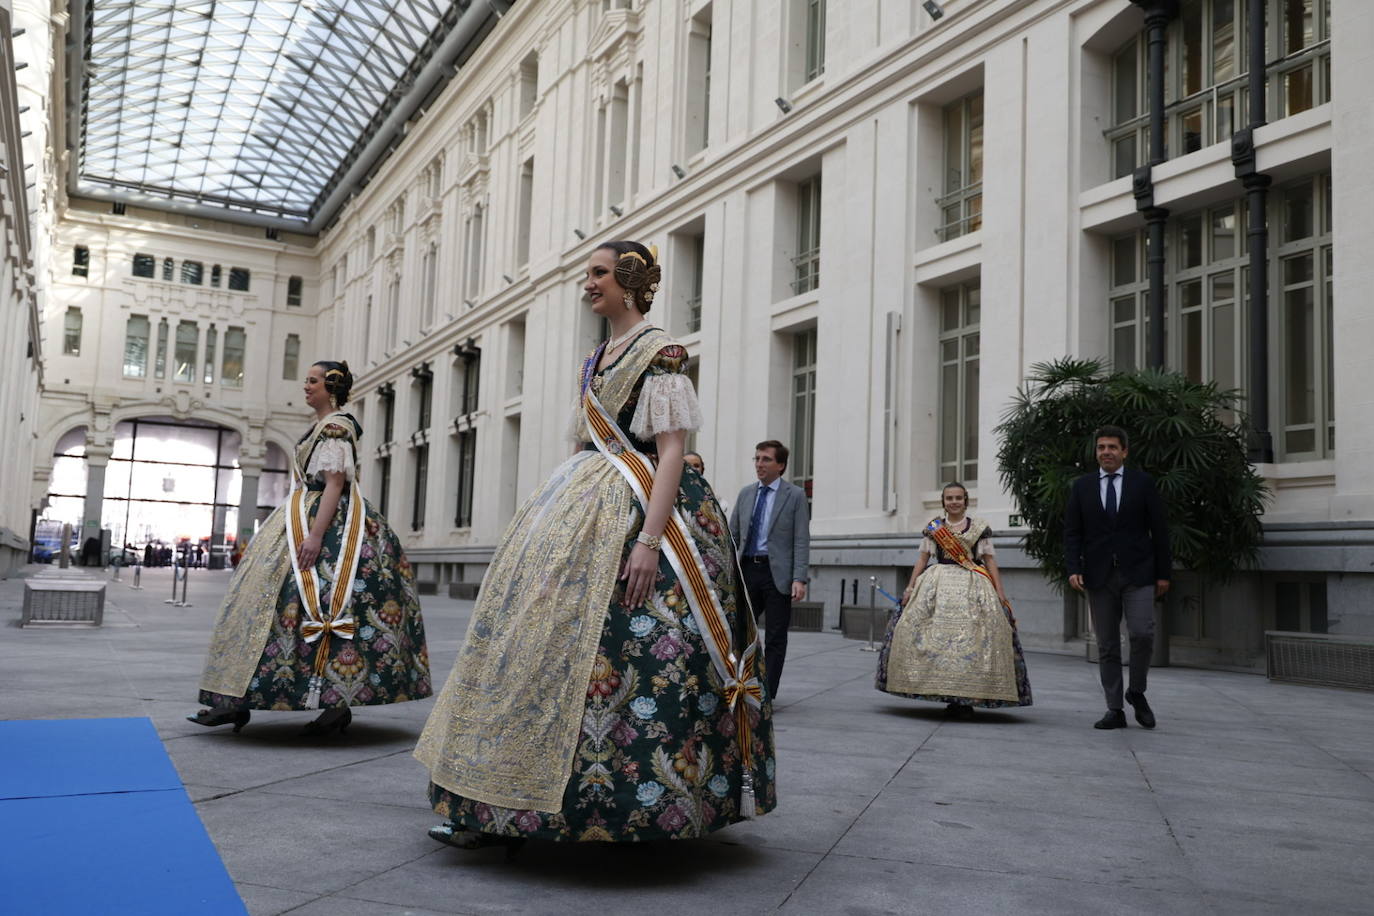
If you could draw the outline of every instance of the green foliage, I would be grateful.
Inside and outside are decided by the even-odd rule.
[[[1028,528],[1025,549],[1055,586],[1065,588],[1067,575],[1063,552],[1063,517],[1073,479],[1096,470],[1094,430],[1103,425],[1120,425],[1130,435],[1128,465],[1151,474],[1167,504],[1174,564],[1223,581],[1255,560],[1261,537],[1260,517],[1269,492],[1246,458],[1248,420],[1238,409],[1238,393],[1219,390],[1214,383],[1196,384],[1179,373],[1156,370],[1107,373],[1099,361],[1067,358],[1035,364],[997,429],[1001,442],[997,457],[1001,480],[1016,502]]]

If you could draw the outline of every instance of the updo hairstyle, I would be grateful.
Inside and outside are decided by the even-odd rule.
[[[618,284],[633,295],[635,305],[640,314],[646,314],[650,309],[662,277],[661,267],[651,249],[636,241],[610,241],[599,245],[597,250],[607,250],[613,252],[617,257],[614,273]]]
[[[314,365],[323,369],[324,385],[326,390],[334,400],[337,406],[341,408],[347,403],[354,379],[346,361],[318,361]]]

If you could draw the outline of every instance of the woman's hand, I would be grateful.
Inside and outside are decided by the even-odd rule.
[[[322,547],[322,538],[316,535],[311,534],[299,544],[297,556],[298,566],[301,570],[312,568],[319,557]]]
[[[620,578],[625,581],[625,603],[628,608],[638,607],[645,602],[657,576],[659,556],[659,552],[641,543],[636,543],[628,559],[622,568]]]

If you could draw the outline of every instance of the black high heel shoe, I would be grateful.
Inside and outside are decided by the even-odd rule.
[[[202,709],[197,714],[185,717],[188,721],[207,727],[215,727],[233,722],[233,732],[237,733],[250,721],[251,711],[247,709],[222,708]]]
[[[327,710],[314,720],[308,723],[302,730],[300,734],[305,737],[321,737],[326,736],[337,729],[341,735],[345,733],[352,720],[351,708],[344,707],[342,714],[337,714],[335,709]]]
[[[472,830],[447,822],[428,829],[429,837],[445,845],[460,849],[471,850],[487,847],[505,847],[507,860],[513,859],[526,842],[526,838],[494,835]]]

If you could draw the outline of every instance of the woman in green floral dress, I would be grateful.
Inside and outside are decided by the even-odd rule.
[[[351,719],[351,706],[390,704],[427,697],[432,693],[424,631],[412,571],[396,536],[378,511],[364,500],[357,485],[358,421],[342,410],[353,381],[346,363],[322,362],[311,366],[305,382],[305,402],[316,411],[316,423],[298,444],[294,455],[292,495],[262,525],[237,567],[217,621],[201,682],[200,701],[208,706],[189,720],[207,726],[232,724],[237,732],[250,719],[250,710],[325,710],[306,730],[311,735],[345,730]]]
[[[610,242],[590,258],[585,288],[592,310],[610,320],[613,335],[586,360],[579,378],[578,449],[521,507],[504,535],[487,572],[464,646],[415,752],[430,771],[430,802],[446,823],[429,831],[439,841],[466,848],[523,839],[623,842],[700,837],[776,804],[771,704],[764,694],[752,616],[736,604],[738,573],[725,519],[706,480],[682,461],[685,435],[701,423],[683,348],[644,319],[660,277],[654,253],[636,242]]]

